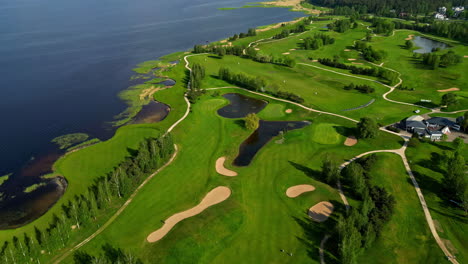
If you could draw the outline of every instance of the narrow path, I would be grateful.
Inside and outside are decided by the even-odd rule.
[[[324,255],[324,246],[327,241],[331,236],[328,234],[326,234],[322,240],[320,244],[319,252],[320,258],[320,262],[321,264],[325,264]]]

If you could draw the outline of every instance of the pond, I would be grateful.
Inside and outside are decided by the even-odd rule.
[[[220,116],[227,118],[242,118],[246,116],[251,113],[257,113],[264,109],[268,103],[268,102],[250,97],[241,94],[235,93],[228,93],[223,95],[223,97],[229,100],[230,104],[222,108],[217,111]]]
[[[239,153],[235,160],[234,159],[233,165],[238,166],[248,166],[258,151],[265,145],[274,137],[278,136],[280,133],[302,128],[309,125],[311,123],[307,121],[267,121],[261,120],[259,128],[244,141],[241,145],[239,149]]]
[[[147,105],[143,106],[139,113],[134,117],[131,123],[134,124],[152,123],[159,122],[165,119],[169,113],[171,108],[167,105],[163,103],[152,100]]]
[[[442,42],[418,36],[415,36],[413,40],[414,43],[416,47],[420,47],[416,50],[413,52],[422,54],[425,53],[429,53],[438,48],[441,49],[445,49],[449,47],[447,44]]]

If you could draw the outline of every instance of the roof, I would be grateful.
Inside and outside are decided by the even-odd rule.
[[[426,130],[427,134],[432,135],[437,135],[435,136],[439,135],[442,136],[443,134],[443,132],[441,131],[436,130],[430,131],[432,130]]]
[[[421,121],[409,121],[407,120],[405,125],[406,125],[407,129],[408,127],[413,128],[421,128],[425,129],[426,127],[426,125]]]
[[[456,120],[453,118],[438,117],[434,117],[427,120],[425,121],[430,124],[434,124],[442,126],[452,126],[456,124]]]

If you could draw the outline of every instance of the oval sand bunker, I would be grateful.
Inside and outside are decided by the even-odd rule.
[[[217,159],[216,164],[216,169],[217,173],[218,173],[222,175],[231,177],[236,176],[237,176],[237,172],[227,169],[224,167],[224,163],[226,159],[225,157],[221,157]]]
[[[311,185],[305,184],[301,184],[303,185],[299,185],[293,186],[287,189],[286,194],[288,197],[293,198],[297,197],[302,194],[306,192],[314,191],[315,189],[315,187]]]
[[[224,201],[231,195],[231,190],[227,187],[223,186],[219,186],[209,192],[203,199],[199,204],[192,208],[182,212],[173,215],[164,221],[164,225],[159,229],[150,234],[147,238],[148,243],[153,243],[158,241],[164,237],[176,224],[185,219],[199,214],[209,207],[215,205]]]
[[[347,138],[344,143],[345,146],[353,146],[358,143],[358,141],[356,137],[354,136],[351,136],[347,137]]]
[[[324,201],[319,203],[318,203],[310,208],[308,212],[308,216],[312,218],[313,220],[318,222],[322,222],[326,221],[331,214],[332,214],[334,207],[330,202]]]

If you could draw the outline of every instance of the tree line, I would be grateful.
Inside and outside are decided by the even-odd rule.
[[[363,41],[356,41],[354,47],[357,50],[362,52],[362,56],[363,56],[365,60],[372,62],[379,62],[384,59],[387,55],[385,51],[381,50],[377,50]]]
[[[205,69],[202,65],[198,63],[194,63],[192,66],[192,71],[189,71],[189,84],[188,86],[189,88],[187,92],[187,97],[189,101],[193,104],[194,103],[198,100],[199,96],[203,94],[205,92],[201,87],[202,81],[205,76]]]
[[[351,191],[353,196],[361,202],[360,206],[351,209],[347,216],[340,216],[336,227],[336,231],[339,239],[338,252],[341,262],[347,264],[353,264],[357,263],[357,258],[362,251],[362,248],[369,248],[378,238],[385,224],[390,220],[393,213],[396,202],[393,196],[383,188],[376,186],[371,183],[371,179],[372,175],[369,173],[375,165],[378,157],[374,155],[370,155],[359,159],[351,163],[340,172],[338,163],[328,155],[323,162],[321,176],[324,181],[330,184],[334,183],[341,178]]]
[[[243,38],[248,37],[255,36],[257,35],[256,30],[255,28],[249,28],[247,33],[242,33],[233,35],[232,37],[228,38],[228,41],[234,41]]]
[[[305,38],[303,44],[303,48],[307,50],[316,50],[320,48],[325,45],[330,45],[335,43],[335,39],[325,34],[319,33],[314,35],[314,37],[309,37]]]
[[[302,21],[297,24],[294,28],[290,29],[284,29],[279,33],[273,36],[272,38],[275,39],[280,39],[288,37],[290,34],[295,33],[301,33],[307,31],[307,30],[306,26],[310,24],[312,20],[312,17],[307,17]],[[284,27],[287,25],[283,24],[282,23],[282,27]]]
[[[37,263],[44,254],[48,255],[65,247],[75,233],[73,229],[95,228],[98,217],[109,213],[109,207],[115,207],[124,201],[148,175],[165,164],[174,152],[173,138],[169,135],[143,140],[131,156],[127,158],[109,173],[95,180],[85,193],[77,195],[72,199],[62,205],[60,213],[53,215],[48,227],[41,229],[34,226],[34,233],[24,233],[22,237],[13,236],[12,240],[4,242],[0,249],[0,259],[2,263]]]
[[[91,255],[83,251],[78,251],[73,254],[73,260],[75,264],[88,264],[92,263],[107,264],[121,264],[119,263],[126,264],[143,264],[143,262],[132,254],[124,251],[120,248],[113,247],[110,243],[105,243],[101,248],[102,253],[100,255],[96,256]]]
[[[456,54],[452,51],[451,50],[446,53],[441,55],[439,55],[435,53],[431,53],[419,54],[415,53],[415,58],[420,58],[422,64],[427,65],[431,67],[431,69],[435,70],[439,68],[440,67],[447,67],[458,64],[462,62],[463,58],[461,55]]]
[[[337,68],[349,70],[354,74],[365,75],[377,77],[384,79],[388,84],[392,84],[398,82],[398,73],[379,67],[360,67],[339,62],[337,59],[323,58],[318,58],[318,62],[324,65]]]
[[[255,76],[249,76],[243,73],[232,73],[228,68],[220,67],[218,74],[218,78],[227,82],[238,86],[243,87],[249,90],[256,91],[264,92],[279,98],[281,98],[299,103],[303,103],[304,99],[297,95],[290,92],[280,91],[276,88],[277,89],[266,90],[267,83],[265,79],[261,77]]]
[[[343,33],[350,29],[352,24],[353,24],[353,28],[357,26],[358,25],[351,22],[351,19],[339,19],[341,20],[336,20],[333,22],[327,25],[328,29],[331,30],[336,31],[340,33]]]
[[[355,85],[354,83],[350,83],[352,84],[346,85],[345,84],[344,89],[347,90],[356,90],[362,93],[363,93],[367,94],[375,92],[375,89],[372,87],[366,84],[360,85]]]

